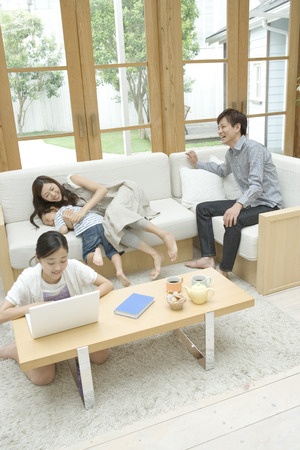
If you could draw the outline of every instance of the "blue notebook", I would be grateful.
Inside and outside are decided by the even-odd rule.
[[[142,294],[133,293],[125,300],[114,310],[115,314],[137,319],[154,301],[154,297]]]

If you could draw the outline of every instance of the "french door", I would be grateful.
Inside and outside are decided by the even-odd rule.
[[[2,94],[0,110],[3,125],[3,157],[1,170],[9,170],[24,167],[41,166],[47,164],[58,164],[63,162],[90,159],[90,154],[95,146],[95,135],[90,139],[86,115],[86,102],[84,96],[75,5],[73,1],[54,0],[48,3],[36,1],[32,2],[18,2],[17,6],[9,2],[2,2],[2,8],[0,12],[1,26],[0,65],[7,70],[1,70],[2,82]],[[62,138],[69,142],[65,148],[58,145]]]
[[[216,132],[216,117],[224,107],[237,107],[249,116],[249,136],[266,144],[271,150],[292,154],[294,130],[296,92],[300,6],[298,0],[275,2],[252,0],[132,0],[43,0],[11,2],[2,0],[0,12],[2,37],[0,43],[0,170],[95,159],[119,153],[129,155],[134,151],[183,151],[185,147],[201,145],[218,139]],[[17,21],[10,22],[9,14],[21,13]],[[20,36],[19,23],[24,22],[24,33]],[[281,6],[274,11],[274,4]],[[193,38],[199,39],[198,47]]]
[[[132,11],[128,10],[128,3],[121,0],[54,0],[46,3],[38,0],[30,4],[24,0],[14,9],[9,2],[3,2],[0,14],[2,33],[0,48],[0,65],[8,70],[1,72],[3,92],[0,105],[1,117],[5,117],[5,131],[0,135],[3,151],[2,170],[46,164],[58,164],[68,161],[78,161],[102,158],[106,150],[111,153],[131,154],[133,138],[138,135],[150,135],[150,104],[155,97],[148,93],[148,81],[146,54],[145,26],[143,0],[135,0]],[[124,46],[123,14],[127,14],[127,23],[139,22],[139,28],[134,29],[134,38],[138,44],[139,54],[135,57],[134,52],[128,52]],[[142,150],[151,151],[159,134],[158,129],[151,140],[147,139]],[[139,77],[143,78],[142,91],[134,90]],[[14,29],[14,23],[18,22],[21,27],[23,34]],[[153,116],[158,116],[157,108],[153,107]],[[23,52],[24,58],[14,57]],[[46,41],[53,38],[53,39],[47,48]],[[131,12],[136,13],[135,17],[130,18]],[[104,45],[104,51],[100,52],[99,48]],[[49,151],[45,151],[45,141]],[[19,39],[19,45],[13,44]],[[38,45],[42,51],[37,51]],[[127,39],[130,34],[127,30]],[[51,44],[52,54],[49,50]],[[159,104],[159,99],[154,100]]]

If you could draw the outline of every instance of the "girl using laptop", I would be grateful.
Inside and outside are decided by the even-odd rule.
[[[101,297],[113,290],[113,284],[107,279],[97,273],[93,269],[74,259],[68,259],[68,244],[65,236],[58,231],[49,231],[42,234],[37,240],[35,257],[38,262],[34,267],[27,268],[23,271],[7,294],[5,299],[0,307],[0,323],[23,317],[29,311],[29,307],[48,301],[53,301],[81,294],[94,284],[99,291]],[[55,376],[55,363],[43,367],[26,371],[25,373],[32,383],[38,385],[46,385],[52,382]],[[0,358],[10,358],[18,362],[18,355],[16,345],[14,342],[0,348]],[[107,349],[90,354],[90,361],[96,363],[103,363],[109,358],[109,350]]]

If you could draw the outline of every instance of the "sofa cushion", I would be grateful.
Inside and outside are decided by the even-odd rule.
[[[177,241],[197,236],[197,227],[194,213],[187,209],[177,201],[171,198],[165,199],[150,201],[150,205],[153,210],[162,212],[151,221],[156,225],[174,234]],[[151,234],[150,237],[154,237],[156,243],[160,243],[160,240]],[[145,237],[150,235],[144,232]],[[148,238],[147,243],[149,240],[149,236]]]
[[[212,200],[220,200],[225,199],[223,188],[222,178],[215,174],[201,169],[192,169],[184,167],[180,169],[180,173],[182,186],[182,205],[189,208],[202,202]]]
[[[191,168],[191,164],[189,162],[187,157],[186,152],[180,152],[176,153],[173,153],[169,155],[171,177],[171,188],[172,196],[181,200],[182,194],[181,180],[180,173],[180,169],[183,167]],[[211,155],[215,155],[223,160],[228,147],[221,145],[219,146],[203,147],[191,148],[187,150],[194,150],[199,158],[203,161],[209,161]]]
[[[151,222],[164,229],[171,232],[175,235],[176,240],[186,239],[197,235],[195,215],[175,200],[170,198],[150,201],[150,205],[153,210],[161,212]],[[22,269],[28,266],[31,258],[34,257],[37,238],[44,232],[54,228],[43,225],[38,219],[37,221],[41,228],[37,229],[31,225],[29,221],[23,221],[7,224],[6,228],[9,245],[9,250],[11,265],[14,269]],[[73,230],[66,234],[69,247],[69,257],[81,260],[82,256],[81,250],[82,246],[81,238],[75,237]],[[161,240],[153,234],[143,231],[132,230],[150,245],[156,245],[161,244]]]
[[[279,154],[272,154],[272,158],[277,170],[285,208],[300,205],[300,158],[291,157]]]
[[[54,229],[42,224],[39,229],[37,229],[31,225],[29,221],[13,222],[6,225],[6,229],[9,246],[9,251],[11,266],[15,269],[23,269],[29,265],[30,261],[35,255],[35,250],[37,239],[42,233]],[[82,259],[81,246],[81,239],[75,237],[74,231],[70,231],[66,236],[68,241],[69,249],[69,258]]]

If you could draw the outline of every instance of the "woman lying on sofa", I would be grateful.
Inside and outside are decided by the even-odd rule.
[[[79,212],[74,212],[69,218],[72,223],[78,223],[90,209],[104,216],[103,223],[105,235],[109,242],[119,251],[129,248],[135,248],[150,255],[153,259],[154,268],[151,273],[151,279],[156,279],[160,273],[162,260],[162,255],[149,245],[140,239],[136,234],[132,233],[130,229],[144,230],[159,237],[165,244],[171,261],[175,261],[177,257],[177,245],[173,235],[153,224],[150,220],[158,214],[151,210],[149,202],[141,188],[135,182],[127,180],[108,186],[99,184],[80,175],[74,174],[68,177],[63,186],[53,178],[46,176],[39,176],[34,181],[32,187],[34,212],[30,217],[30,222],[37,227],[34,221],[35,216],[40,216],[51,205],[58,207],[70,204],[83,207]]]

